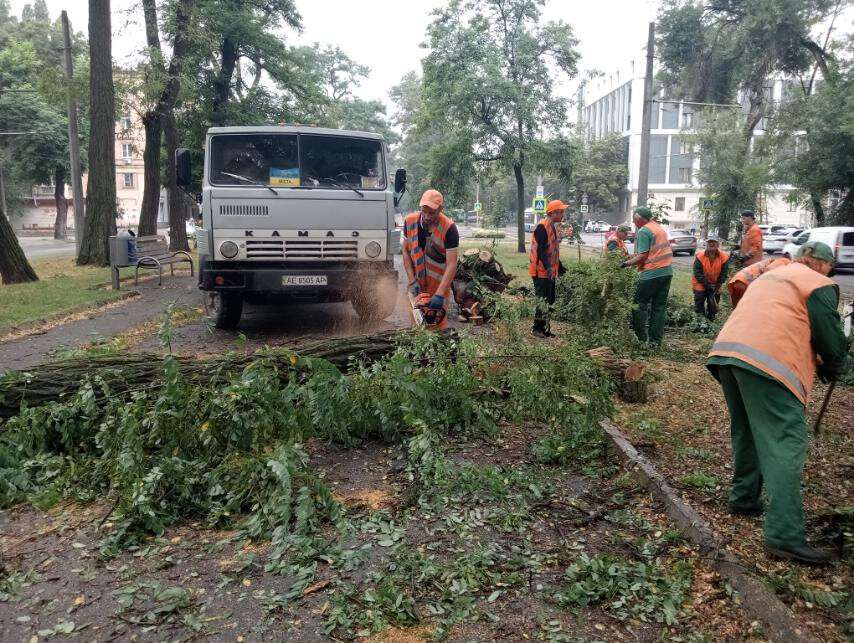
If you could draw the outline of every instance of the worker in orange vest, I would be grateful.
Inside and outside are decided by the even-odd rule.
[[[770,258],[751,265],[738,271],[727,283],[727,287],[730,297],[733,309],[737,306],[750,284],[761,275],[770,270],[787,265],[791,263],[789,259],[782,257],[777,259]]]
[[[416,299],[425,295],[431,296],[426,306],[433,311],[444,310],[444,315],[434,328],[444,328],[447,324],[447,315],[451,286],[456,273],[458,260],[459,232],[454,222],[443,213],[444,202],[443,195],[435,189],[428,189],[420,199],[420,212],[410,214],[404,220],[404,236],[403,259],[404,267],[408,277],[408,290]]]
[[[714,235],[709,235],[706,241],[706,249],[696,253],[693,265],[692,283],[695,312],[699,315],[704,315],[710,320],[714,320],[718,310],[721,296],[720,292],[726,275],[730,254],[720,249],[719,238]]]
[[[756,263],[763,259],[763,235],[761,229],[755,224],[755,214],[751,211],[744,211],[741,215],[741,223],[743,227],[743,232],[739,252],[742,267],[746,267]]]
[[[640,273],[636,288],[634,301],[636,305],[632,315],[632,324],[637,337],[642,341],[657,346],[662,343],[666,316],[666,305],[673,273],[672,266],[672,249],[666,232],[653,218],[652,211],[647,207],[643,206],[635,208],[633,220],[638,229],[635,242],[635,255],[620,265],[627,266],[637,266]]]
[[[533,324],[532,333],[539,338],[552,337],[549,321],[549,308],[556,300],[556,278],[566,272],[560,261],[559,250],[562,236],[557,227],[564,218],[566,206],[560,199],[548,202],[546,209],[546,217],[539,222],[532,233],[529,257],[529,276],[533,279],[534,290],[538,301]]]
[[[769,499],[764,526],[764,538],[767,552],[774,556],[809,564],[822,564],[829,560],[829,554],[810,547],[806,541],[801,493],[801,477],[808,441],[805,413],[817,368],[820,379],[829,380],[845,373],[848,348],[837,311],[839,295],[838,286],[827,277],[835,260],[831,248],[820,242],[809,242],[802,246],[794,263],[766,272],[753,282],[736,310],[732,312],[716,339],[706,365],[722,386],[730,416],[733,459],[733,479],[729,499],[730,512],[736,515],[757,516],[763,512],[760,496],[763,482]]]
[[[629,255],[625,242],[630,231],[629,225],[620,225],[615,232],[609,234],[606,238],[605,246],[603,252],[606,255],[613,252],[618,253],[623,260],[627,259]]]

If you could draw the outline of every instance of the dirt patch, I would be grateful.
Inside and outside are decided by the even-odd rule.
[[[652,360],[649,367],[660,375],[647,406],[622,405],[615,423],[623,429],[637,449],[650,459],[673,487],[711,524],[731,553],[774,585],[780,598],[795,610],[797,618],[823,640],[844,640],[846,636],[845,595],[854,584],[851,566],[843,560],[828,568],[801,568],[767,557],[763,550],[762,519],[734,517],[727,513],[727,498],[732,471],[728,413],[721,389],[705,367],[706,352],[702,343],[681,340],[678,347],[681,359]],[[854,464],[854,392],[850,387],[838,386],[825,420],[822,435],[812,438],[803,479],[804,506],[807,516],[808,539],[819,546],[832,549],[846,557],[852,552],[841,550],[843,541],[838,528],[839,511],[851,513],[852,476],[847,474]],[[814,390],[807,417],[810,429],[827,387],[819,383]],[[821,606],[822,601],[837,602],[835,607]],[[830,528],[836,520],[837,530]]]

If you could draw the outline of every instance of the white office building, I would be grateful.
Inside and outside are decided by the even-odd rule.
[[[681,141],[681,132],[694,126],[694,106],[682,102],[657,99],[653,104],[651,129],[648,191],[650,200],[670,202],[670,228],[700,230],[702,217],[701,208],[702,200],[708,196],[693,178],[701,160]],[[645,50],[623,69],[587,82],[582,91],[578,120],[593,138],[615,133],[624,137],[628,150],[628,183],[619,198],[618,212],[605,215],[614,223],[630,220],[630,210],[637,204],[645,66]],[[812,225],[812,212],[788,204],[784,197],[792,190],[791,186],[773,186],[762,199],[757,210],[763,221],[774,224]],[[792,81],[769,81],[768,96],[776,101],[784,100],[793,88]],[[755,128],[756,136],[763,136],[764,120]]]

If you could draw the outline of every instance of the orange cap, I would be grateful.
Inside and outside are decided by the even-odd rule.
[[[444,201],[443,196],[438,190],[433,189],[429,189],[425,191],[420,200],[419,207],[426,205],[435,210],[440,209],[443,205]]]
[[[550,214],[558,210],[566,210],[567,206],[560,200],[553,200],[548,203],[546,209],[547,214]]]

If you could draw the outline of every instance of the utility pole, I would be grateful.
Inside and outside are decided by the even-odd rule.
[[[71,52],[70,26],[66,11],[62,11],[61,15],[63,31],[64,47],[64,67],[66,82],[66,96],[68,119],[70,165],[74,212],[75,240],[76,255],[79,255],[82,241],[85,215],[81,172],[80,171],[81,166],[77,117],[77,106],[72,87],[73,71]]]
[[[637,206],[643,206],[647,205],[648,192],[649,160],[653,91],[654,32],[656,23],[650,21],[647,46],[646,70],[644,84],[643,109],[639,168]]]

